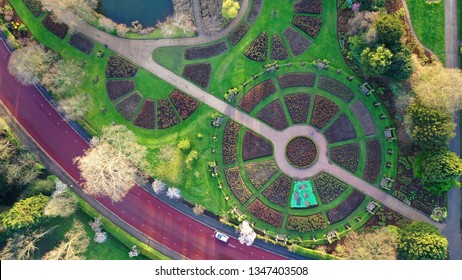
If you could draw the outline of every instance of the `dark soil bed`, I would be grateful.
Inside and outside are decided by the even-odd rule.
[[[135,65],[128,61],[117,55],[111,55],[107,63],[106,70],[106,76],[110,78],[123,78],[134,77],[136,74],[138,69]]]
[[[354,98],[354,93],[346,86],[342,83],[334,79],[329,78],[324,76],[320,76],[318,87],[338,97],[345,102],[348,103]]]
[[[188,118],[196,111],[199,106],[199,102],[196,100],[181,92],[177,90],[174,90],[169,96],[172,102],[179,114],[182,119],[182,120],[186,120]]]
[[[330,100],[322,96],[316,96],[315,103],[311,119],[311,123],[315,126],[320,129],[326,125],[336,116],[340,109],[337,105]]]
[[[263,157],[270,156],[273,154],[272,144],[258,135],[250,131],[246,131],[244,137],[242,145],[242,156],[244,161],[250,160]]]
[[[153,100],[146,99],[137,117],[134,122],[136,126],[148,129],[153,129],[156,127],[155,110],[155,101]]]
[[[292,183],[292,179],[284,174],[281,174],[263,193],[264,196],[272,202],[279,205],[284,207],[286,206],[288,201]]]
[[[254,24],[257,19],[259,15],[263,4],[263,0],[252,0],[251,6],[249,12],[247,16],[247,20],[250,24]]]
[[[317,157],[317,148],[314,142],[310,138],[302,136],[298,136],[289,141],[286,148],[286,156],[288,161],[293,165],[298,168],[305,168],[313,164]]]
[[[262,101],[267,97],[275,93],[276,92],[276,88],[272,79],[269,79],[257,85],[248,91],[238,105],[241,108],[245,111],[249,113]]]
[[[278,77],[278,81],[281,89],[283,89],[293,87],[313,87],[315,82],[316,75],[315,74],[303,73],[290,73]]]
[[[284,31],[284,35],[288,43],[293,55],[297,57],[303,53],[311,46],[312,42],[308,39],[293,29],[289,28]]]
[[[281,104],[280,100],[275,100],[264,108],[257,114],[257,118],[261,120],[277,130],[282,130],[288,127],[289,125],[286,118],[284,110]]]
[[[135,92],[135,93],[126,98],[119,102],[116,106],[117,111],[128,121],[132,120],[136,112],[136,111],[140,104],[142,100],[142,96],[137,92]]]
[[[368,136],[374,135],[377,133],[377,129],[375,124],[366,106],[359,100],[358,100],[351,106],[350,107],[351,109],[359,121],[361,125],[365,135]]]
[[[209,58],[220,55],[221,54],[225,52],[229,49],[228,46],[225,41],[224,41],[219,42],[219,43],[208,46],[191,48],[186,50],[184,56],[186,60],[190,60],[203,59]]]
[[[300,0],[294,4],[294,9],[296,13],[318,14],[322,14],[322,0]]]
[[[270,59],[273,60],[284,60],[289,58],[289,55],[284,43],[280,35],[276,34],[272,36],[271,46]]]
[[[106,89],[109,97],[111,101],[114,101],[127,94],[135,89],[135,85],[133,81],[131,80],[108,80],[106,83]]]
[[[358,143],[355,143],[337,147],[335,147],[330,149],[330,157],[336,164],[353,173],[355,173],[357,169],[359,163],[360,155],[360,149]]]
[[[356,133],[354,128],[349,118],[344,114],[342,114],[325,132],[324,134],[326,138],[329,143],[334,143],[348,140],[356,138]]]
[[[315,39],[316,39],[321,29],[322,23],[322,19],[319,17],[315,17],[307,16],[295,15],[292,21],[293,26],[294,25],[311,37]]]
[[[43,5],[42,5],[40,0],[23,0],[23,1],[26,6],[30,11],[36,18],[40,16],[43,12]]]
[[[311,99],[311,95],[309,94],[292,94],[284,96],[284,99],[288,108],[290,115],[294,124],[302,123],[306,123],[309,111],[309,108]]]
[[[367,181],[371,183],[375,182],[380,172],[381,164],[381,148],[380,143],[378,139],[373,139],[375,140],[370,140],[366,142],[366,164],[364,172],[362,177]]]
[[[79,50],[86,54],[90,54],[92,51],[94,47],[94,43],[92,41],[81,34],[80,33],[76,33],[72,35],[69,41],[69,44]]]
[[[52,14],[50,14],[44,18],[42,22],[42,23],[46,29],[47,29],[61,39],[63,39],[66,35],[69,29],[69,28],[66,24],[62,23],[55,23],[57,22],[53,21],[53,17]]]
[[[236,28],[229,34],[228,39],[229,41],[233,46],[240,42],[242,39],[247,33],[249,29],[249,27],[245,22],[241,22],[238,26],[237,28]]]
[[[209,63],[201,63],[197,64],[190,64],[185,66],[183,72],[183,77],[184,77],[196,84],[204,88],[207,88],[210,80],[211,70],[212,72],[211,64]]]
[[[361,204],[365,198],[365,195],[360,192],[356,190],[353,190],[352,194],[346,199],[338,206],[335,208],[328,210],[326,214],[329,220],[330,224],[333,224],[338,222],[346,218],[358,208]]]

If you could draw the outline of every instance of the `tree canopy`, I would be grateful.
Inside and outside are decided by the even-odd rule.
[[[400,19],[394,15],[390,14],[385,14],[377,18],[379,19],[375,22],[375,26],[377,33],[379,43],[384,45],[393,50],[395,45],[400,44],[401,37],[404,35],[404,28],[402,23]]]
[[[238,14],[240,7],[240,5],[238,1],[228,0],[224,0],[222,6],[222,13],[224,18],[228,20],[235,18]]]
[[[84,228],[84,224],[78,220],[74,220],[71,229],[64,234],[65,239],[55,248],[51,251],[47,252],[41,259],[48,260],[80,260],[85,259],[83,255],[87,250],[90,243],[90,240]]]
[[[373,50],[367,46],[361,53],[361,62],[367,72],[374,75],[380,75],[386,72],[391,64],[393,55],[391,51],[383,45],[382,45]]]
[[[42,219],[43,215],[43,211],[45,207],[50,199],[49,197],[40,194],[40,195],[35,196],[16,202],[13,206],[5,215],[2,220],[3,228],[10,229],[17,229],[27,227],[37,223]]]
[[[436,227],[428,223],[422,222],[414,222],[402,228],[400,232],[399,251],[400,255],[406,259],[415,260],[443,260],[447,258],[447,253],[448,241],[439,231]]]
[[[47,72],[51,66],[52,62],[52,57],[50,52],[45,50],[40,44],[31,43],[24,47],[16,50],[12,54],[9,60],[8,65],[8,69],[11,74],[21,83],[25,85],[31,85],[40,82],[43,77]]]

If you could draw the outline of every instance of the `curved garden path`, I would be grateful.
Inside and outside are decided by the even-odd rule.
[[[162,47],[196,45],[205,44],[222,39],[238,24],[245,14],[250,1],[244,0],[238,15],[225,29],[215,35],[209,37],[205,36],[190,38],[149,40],[133,40],[116,37],[100,30],[84,22],[77,20],[74,15],[69,14],[67,23],[77,31],[94,40],[104,45],[142,67],[180,90],[189,94],[201,102],[220,112],[235,121],[267,138],[277,147],[286,146],[287,134],[292,133],[297,137],[301,134],[296,130],[288,130],[288,132],[279,132],[265,124],[228,104],[160,65],[152,59],[152,54],[155,49]],[[434,222],[427,216],[365,181],[329,162],[327,158],[310,167],[327,172],[337,177],[393,210],[412,220],[426,221],[433,224],[441,230],[446,226],[443,224]],[[297,168],[286,166],[290,163],[285,160],[285,150],[279,148],[274,151],[279,167],[291,176],[300,177],[300,170],[294,170]]]

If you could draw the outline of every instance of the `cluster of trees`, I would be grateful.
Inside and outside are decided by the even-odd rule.
[[[72,60],[67,60],[60,58],[58,54],[50,50],[46,50],[42,45],[32,42],[25,46],[16,50],[12,55],[8,63],[8,70],[18,81],[25,85],[30,85],[40,83],[45,86],[48,90],[55,94],[59,101],[59,109],[62,111],[68,120],[77,120],[83,117],[87,111],[87,97],[79,90],[85,77],[84,71],[82,71],[76,62]]]
[[[412,52],[402,42],[402,38],[404,34],[404,29],[402,21],[395,14],[387,14],[383,12],[365,10],[360,12],[356,11],[354,17],[348,21],[347,32],[349,36],[350,50],[348,54],[350,58],[355,59],[360,63],[367,74],[372,75],[385,75],[397,80],[404,80],[408,79],[414,70],[411,58]]]
[[[353,232],[347,235],[343,242],[337,245],[334,254],[341,258],[353,260],[393,260],[398,259],[421,260],[442,260],[447,259],[448,251],[448,241],[440,232],[437,228],[428,223],[422,222],[413,222],[400,229],[394,226],[388,226],[372,232],[367,232],[361,233]]]

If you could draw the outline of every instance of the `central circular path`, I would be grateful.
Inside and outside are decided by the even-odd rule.
[[[286,156],[289,162],[293,165],[298,168],[306,168],[313,164],[317,157],[317,148],[314,142],[309,138],[305,136],[297,136],[289,141],[286,147]]]

